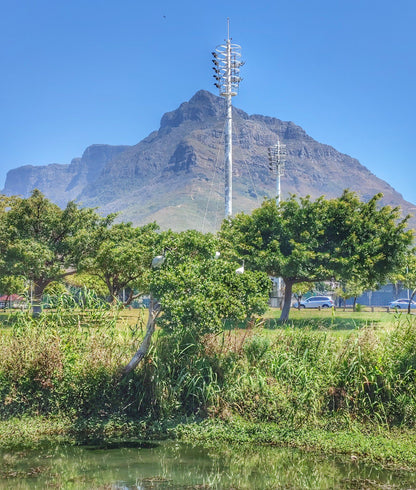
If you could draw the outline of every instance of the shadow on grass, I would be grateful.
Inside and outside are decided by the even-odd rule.
[[[380,320],[374,320],[362,319],[327,317],[329,318],[293,319],[289,319],[289,321],[285,323],[281,323],[278,319],[267,319],[264,324],[264,328],[272,330],[276,329],[295,328],[306,328],[314,330],[320,330],[322,329],[338,331],[345,330],[356,330],[371,325],[375,325],[381,323]]]
[[[382,323],[381,319],[365,318],[340,317],[330,316],[331,317],[311,318],[298,318],[290,319],[285,323],[280,322],[279,318],[260,318],[253,322],[242,321],[236,322],[225,321],[224,326],[224,331],[237,330],[248,330],[254,327],[262,327],[271,330],[291,328],[307,329],[312,330],[324,330],[342,331],[355,330],[369,326],[376,326]]]
[[[253,321],[244,320],[242,321],[235,321],[225,320],[223,325],[223,329],[226,331],[241,330],[249,330],[256,327],[260,326],[264,324],[265,320],[261,318],[260,318]]]
[[[8,328],[12,327],[15,322],[15,316],[13,315],[14,311],[13,313],[8,312],[4,312],[0,309],[0,328]]]

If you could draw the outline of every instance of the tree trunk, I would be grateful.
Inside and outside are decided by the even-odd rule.
[[[291,280],[283,278],[283,279],[285,283],[285,287],[284,302],[282,312],[280,317],[280,321],[283,323],[287,322],[289,318],[290,308],[291,307],[292,289],[294,283]]]
[[[129,296],[128,296],[127,300],[124,301],[124,294],[123,297],[123,306],[125,307],[129,306],[132,302],[134,298],[133,297],[133,290],[130,290]]]
[[[353,302],[353,312],[357,311],[356,310],[356,303],[357,297],[354,297]]]
[[[111,277],[106,276],[105,275],[104,280],[107,286],[109,294],[109,302],[113,304],[115,304],[117,301],[118,292],[114,286],[113,282],[111,281]]]
[[[408,310],[408,314],[412,313],[411,312],[411,303],[416,293],[416,289],[414,289],[409,299]]]
[[[32,316],[37,317],[41,314],[42,310],[42,298],[44,289],[50,283],[39,279],[34,281],[34,286],[32,299],[31,303],[32,311]]]
[[[134,355],[130,362],[126,365],[122,371],[121,376],[124,377],[137,367],[137,366],[146,355],[150,347],[151,339],[153,334],[155,330],[155,322],[161,310],[159,303],[152,298],[149,305],[149,315],[147,324],[146,329],[146,333],[142,342],[139,348]]]

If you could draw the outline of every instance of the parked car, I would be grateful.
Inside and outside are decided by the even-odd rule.
[[[334,302],[330,297],[326,296],[314,296],[300,302],[300,308],[329,308],[334,306]],[[297,303],[295,306],[298,307]]]
[[[411,300],[405,299],[399,299],[389,303],[388,306],[390,308],[403,309],[407,310],[408,309],[409,301]],[[411,305],[410,304],[411,309],[415,309],[416,308],[416,304],[414,301],[410,301]]]

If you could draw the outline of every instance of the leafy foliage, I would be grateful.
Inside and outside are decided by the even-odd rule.
[[[396,281],[400,281],[403,287],[407,289],[411,290],[410,299],[412,301],[416,294],[416,250],[410,250],[406,258],[405,263],[402,268],[393,275],[393,279]],[[408,311],[409,315],[411,310],[411,305],[409,301]]]
[[[354,312],[360,305],[356,305],[356,301],[357,297],[361,295],[367,289],[369,289],[369,285],[356,278],[348,281],[341,281],[340,287],[336,289],[336,293],[340,298],[344,299],[344,303],[348,298],[354,298],[353,306]],[[374,284],[371,289],[377,289],[378,285]]]
[[[160,238],[157,232],[158,226],[154,223],[135,228],[129,223],[120,223],[104,230],[97,230],[92,240],[94,244],[89,258],[83,264],[83,270],[97,277],[106,285],[109,294],[113,301],[117,301],[121,292],[125,288],[129,288],[131,292],[128,302],[129,303],[136,297],[133,293],[134,288],[141,294],[148,293],[148,288],[151,263],[156,251]]]
[[[272,284],[265,273],[249,271],[243,274],[236,274],[239,263],[214,258],[219,243],[213,235],[205,235],[194,230],[176,234],[169,232],[162,238],[167,249],[165,262],[160,270],[154,271],[150,287],[152,294],[162,304],[163,314],[158,321],[158,325],[169,331],[182,328],[191,329],[199,335],[220,330],[223,326],[224,320],[238,321],[264,312],[267,307],[268,293]]]
[[[76,268],[85,258],[89,250],[89,244],[85,237],[89,236],[93,231],[105,229],[114,217],[101,218],[93,209],[87,208],[79,209],[75,203],[71,202],[62,210],[43,196],[40,191],[34,190],[31,196],[26,199],[16,197],[10,200],[2,200],[8,204],[0,214],[0,250],[2,258],[0,265],[0,274],[4,277],[24,278],[34,283],[34,299],[38,304],[45,288],[51,281],[59,281],[64,277],[75,272]]]
[[[328,200],[322,197],[313,201],[308,197],[298,199],[294,196],[278,205],[275,200],[265,200],[260,208],[254,210],[251,215],[239,214],[234,218],[223,222],[221,236],[230,256],[243,257],[250,268],[265,271],[270,275],[283,278],[285,282],[285,302],[281,319],[286,321],[288,317],[293,284],[304,282],[314,282],[333,279],[358,280],[363,284],[383,283],[392,272],[402,266],[413,238],[412,232],[405,230],[407,219],[400,219],[399,209],[393,209],[388,206],[377,208],[381,195],[376,195],[367,203],[360,201],[354,193],[345,190],[340,198]]]

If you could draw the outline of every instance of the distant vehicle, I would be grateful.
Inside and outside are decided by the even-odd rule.
[[[334,302],[330,297],[326,296],[314,296],[300,302],[300,308],[330,308],[334,306]],[[299,304],[294,305],[297,307],[298,305]]]
[[[408,309],[409,301],[411,300],[405,299],[399,299],[389,303],[388,306],[390,308],[403,309],[407,310]],[[411,309],[415,309],[416,307],[416,303],[413,301],[412,300],[410,305]]]

